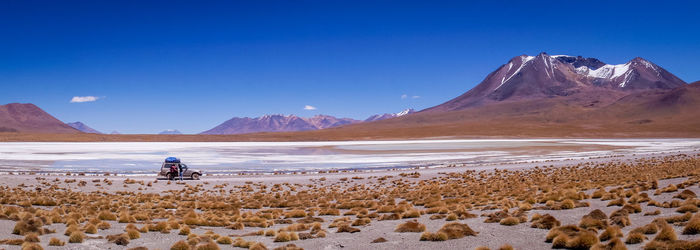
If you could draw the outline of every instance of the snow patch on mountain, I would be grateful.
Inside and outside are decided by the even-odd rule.
[[[510,75],[510,76],[506,78],[505,76],[502,78],[501,83],[496,89],[500,88],[502,85],[520,72],[524,66],[535,58],[534,56],[528,56],[522,55],[524,56],[520,56],[521,60],[521,61],[520,65],[516,71],[511,74]],[[510,69],[510,66],[509,69],[506,73],[507,74]]]

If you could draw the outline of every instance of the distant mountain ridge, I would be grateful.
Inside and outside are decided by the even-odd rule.
[[[317,115],[309,118],[299,117],[295,115],[265,115],[257,118],[241,117],[235,117],[209,130],[203,132],[200,134],[239,134],[265,132],[287,132],[316,130],[330,128],[353,124],[383,120],[410,114],[416,111],[412,109],[408,109],[397,113],[378,115],[373,115],[363,121],[350,118],[339,118],[328,115]]]
[[[338,118],[327,115],[318,115],[308,118],[304,118],[293,115],[285,115],[278,114],[274,115],[265,115],[261,117],[254,118],[244,117],[235,117],[209,130],[202,132],[202,134],[240,134],[262,132],[280,132],[303,131],[322,129],[360,122],[360,121],[349,118]]]
[[[177,135],[182,134],[179,130],[175,129],[169,129],[165,130],[159,133],[161,135]]]
[[[16,132],[39,133],[79,133],[81,132],[57,119],[35,105],[30,103],[23,104],[21,103],[12,103],[4,105],[0,105],[0,132]]]
[[[75,122],[69,123],[66,123],[66,124],[80,131],[85,133],[89,133],[102,134],[101,132],[90,127],[79,121]]]

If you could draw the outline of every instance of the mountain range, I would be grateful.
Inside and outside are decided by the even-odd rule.
[[[444,136],[480,136],[551,137],[621,137],[700,136],[700,82],[688,84],[659,66],[642,58],[635,58],[626,63],[614,65],[602,62],[598,59],[541,53],[536,56],[523,55],[515,57],[488,75],[481,83],[459,96],[441,104],[413,114],[393,119],[364,124],[355,124],[331,131],[318,131],[306,136],[313,138],[334,138],[338,139],[361,138],[414,138]]]
[[[295,115],[267,115],[260,117],[253,118],[245,117],[235,117],[209,130],[203,132],[200,134],[240,134],[264,132],[288,132],[317,130],[324,129],[346,125],[383,120],[398,117],[409,114],[414,113],[414,109],[407,109],[397,113],[389,113],[378,115],[373,115],[362,121],[349,118],[339,118],[328,115],[317,115],[309,118],[299,117]]]
[[[458,96],[441,104],[420,111],[408,110],[393,114],[374,115],[362,121],[353,119],[322,115],[306,118],[290,115],[267,115],[255,118],[235,117],[201,133],[207,135],[240,134],[271,132],[230,138],[254,138],[258,140],[274,140],[294,138],[298,140],[412,138],[451,136],[483,137],[494,136],[523,137],[647,137],[686,136],[695,137],[700,135],[700,82],[688,84],[661,67],[645,59],[638,57],[622,64],[608,64],[594,58],[541,53],[535,56],[523,55],[514,57],[486,76],[482,82]],[[32,104],[10,104],[0,106],[0,132],[80,133],[76,129],[64,124]],[[81,126],[74,126],[82,131]]]
[[[179,130],[175,129],[169,129],[165,130],[159,133],[161,135],[175,135],[182,134]]]

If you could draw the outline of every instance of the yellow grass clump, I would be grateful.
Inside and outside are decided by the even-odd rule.
[[[231,238],[227,236],[222,236],[216,239],[216,243],[228,245],[233,243],[231,242],[233,242]]]
[[[691,235],[700,234],[700,215],[696,214],[685,226],[683,229],[682,234],[687,235]]]
[[[664,223],[662,220],[660,227],[660,232],[658,233],[654,239],[654,241],[673,241],[677,240],[677,236],[672,226],[667,223]]]
[[[625,242],[627,244],[637,244],[641,243],[648,238],[643,234],[638,232],[631,232],[628,236]]]
[[[221,248],[214,242],[210,241],[208,242],[207,242],[196,245],[195,250],[218,250]]]
[[[547,229],[552,229],[553,227],[557,227],[561,225],[560,221],[559,221],[554,217],[549,214],[544,214],[546,215],[538,216],[536,219],[534,215],[533,218],[531,226],[532,228]]]
[[[421,234],[420,239],[422,241],[445,241],[449,239],[448,235],[446,233],[442,232],[430,233],[432,232],[423,232],[425,233]]]
[[[456,222],[452,222],[444,225],[437,231],[443,233],[447,235],[449,240],[450,239],[455,239],[462,238],[466,236],[475,236],[479,233],[474,231],[466,224],[464,224]]]
[[[65,244],[65,242],[57,238],[53,237],[49,240],[49,246],[64,246]]]
[[[129,239],[136,239],[140,238],[140,232],[138,230],[134,229],[126,229],[125,231],[126,233],[129,237]]]
[[[122,245],[125,246],[129,244],[129,235],[125,233],[121,234],[109,235],[106,237],[109,242],[114,243],[118,245]]]
[[[78,231],[74,231],[76,232],[72,232],[69,237],[69,243],[82,243],[84,240],[85,236],[82,232]]]
[[[511,226],[516,225],[520,223],[520,219],[511,216],[503,219],[499,222],[502,225]]]
[[[415,220],[411,221],[408,221],[397,226],[395,230],[395,232],[424,232],[426,228],[424,224],[419,223]]]

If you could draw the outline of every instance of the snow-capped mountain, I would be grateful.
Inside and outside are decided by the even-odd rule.
[[[397,113],[389,113],[373,115],[364,120],[364,122],[369,122],[383,120],[398,117],[417,112],[415,110],[411,108],[412,109],[407,109]]]
[[[181,132],[176,129],[168,129],[166,130],[165,130],[159,133],[159,134],[164,135],[177,135],[182,134]]]
[[[639,57],[635,58],[624,64],[607,64],[595,58],[585,58],[580,56],[556,55],[551,56],[545,53],[541,53],[536,56],[521,55],[513,58],[486,77],[479,85],[462,95],[430,110],[456,110],[483,105],[493,102],[512,100],[532,99],[559,96],[568,96],[579,93],[604,91],[609,93],[656,89],[671,89],[684,86],[685,82],[654,63]]]
[[[100,134],[102,133],[88,126],[83,123],[78,121],[79,122],[65,123],[68,125],[82,132],[87,133],[91,133]]]

